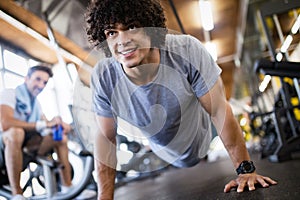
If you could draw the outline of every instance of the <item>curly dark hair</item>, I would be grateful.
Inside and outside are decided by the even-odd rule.
[[[151,46],[156,48],[162,47],[165,43],[165,37],[167,32],[166,25],[166,20],[163,9],[158,0],[92,0],[88,7],[86,15],[87,29],[86,29],[88,37],[89,42],[95,46],[103,50],[106,56],[110,58],[111,54],[106,41],[106,37],[104,33],[105,27],[112,24],[119,23],[126,25],[132,23],[137,22],[140,26],[145,28],[145,32],[151,39]]]

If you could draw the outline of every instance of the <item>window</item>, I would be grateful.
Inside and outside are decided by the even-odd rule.
[[[15,87],[23,83],[24,81],[24,77],[18,76],[12,73],[4,73],[4,84],[5,88],[17,88]]]
[[[10,70],[10,71],[23,76],[26,76],[28,69],[29,68],[27,64],[27,60],[26,59],[11,52],[7,50],[4,50],[3,54],[4,58],[4,63],[5,69]]]
[[[28,65],[29,67],[34,66],[39,64],[40,63],[32,59],[29,59],[28,61]]]
[[[46,86],[42,92],[38,95],[38,99],[41,104],[42,109],[47,119],[51,120],[53,117],[59,115],[59,112],[57,103],[57,95],[56,97],[54,82],[53,78],[50,78]]]

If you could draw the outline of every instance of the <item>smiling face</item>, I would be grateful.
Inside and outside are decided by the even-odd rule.
[[[151,58],[150,54],[151,48],[151,41],[149,36],[145,32],[143,28],[139,28],[133,24],[128,25],[118,24],[114,24],[105,29],[105,33],[107,40],[108,45],[113,57],[123,65],[123,67],[130,68],[136,67],[136,66],[149,63],[151,62]]]
[[[26,76],[25,80],[25,84],[26,84],[28,90],[33,97],[36,97],[45,87],[49,79],[49,74],[43,71],[38,70],[34,72],[29,76]]]

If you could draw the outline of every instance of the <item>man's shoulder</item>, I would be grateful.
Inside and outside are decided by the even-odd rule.
[[[192,49],[202,49],[203,47],[203,46],[199,40],[193,36],[192,35],[182,34],[167,34],[166,39],[165,48],[168,52],[169,51],[180,53],[188,52]]]
[[[107,84],[112,84],[112,83],[117,81],[122,74],[121,69],[120,63],[115,59],[112,57],[108,58],[105,58],[99,61],[95,66],[93,70],[92,76],[92,80],[93,84],[100,81],[101,82]]]
[[[15,89],[4,89],[0,91],[0,105],[3,104],[9,105],[12,106],[13,104],[14,101],[15,103],[15,98],[16,94]]]
[[[166,37],[166,44],[167,46],[184,45],[191,43],[193,41],[197,40],[196,38],[191,35],[185,34],[167,34]]]
[[[98,61],[96,65],[107,66],[109,66],[114,64],[118,61],[113,57],[106,57]]]
[[[119,64],[118,63],[113,57],[108,57],[110,58],[104,58],[98,61],[94,68],[94,72],[101,73],[102,73],[107,70],[111,68],[115,68],[113,67]]]

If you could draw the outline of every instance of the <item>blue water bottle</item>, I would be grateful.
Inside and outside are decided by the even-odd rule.
[[[54,126],[52,129],[53,135],[53,140],[56,141],[61,141],[63,136],[63,127],[60,125],[56,125],[58,126]]]

